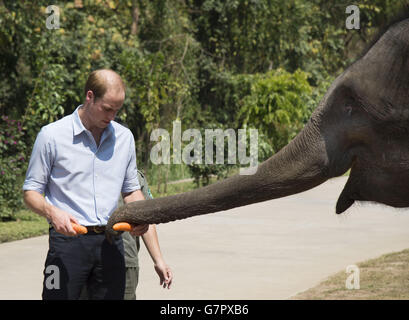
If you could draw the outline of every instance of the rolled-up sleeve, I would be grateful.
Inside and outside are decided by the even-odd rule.
[[[123,184],[121,192],[123,193],[127,193],[135,191],[139,189],[141,189],[138,178],[136,160],[136,155],[135,144],[134,139],[132,134],[131,133],[130,143],[129,156],[130,154],[129,159]]]
[[[34,144],[27,171],[25,180],[23,186],[23,190],[33,190],[43,194],[47,185],[49,178],[51,170],[53,159],[51,143],[50,138],[48,137],[46,128],[44,126],[41,130],[37,136]]]

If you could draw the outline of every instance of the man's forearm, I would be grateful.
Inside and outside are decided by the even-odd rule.
[[[72,228],[72,223],[79,224],[77,220],[70,214],[48,203],[43,196],[39,193],[35,191],[24,191],[24,201],[29,208],[36,213],[48,219],[57,232],[61,233],[65,235],[72,236],[76,235],[76,231]]]
[[[156,225],[152,224],[150,226],[149,224],[149,229],[146,233],[142,235],[142,239],[145,244],[145,246],[148,251],[150,256],[151,256],[153,263],[158,263],[163,260],[162,253],[160,250],[159,244],[158,235],[156,231]]]
[[[27,206],[34,212],[50,220],[51,220],[52,216],[52,205],[49,204],[41,194],[36,191],[30,190],[26,190],[28,191],[24,191],[24,201]]]

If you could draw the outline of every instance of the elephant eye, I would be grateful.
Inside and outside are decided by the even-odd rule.
[[[347,105],[346,107],[345,105],[345,109],[348,116],[351,116],[352,112],[352,108],[353,109],[351,105]]]

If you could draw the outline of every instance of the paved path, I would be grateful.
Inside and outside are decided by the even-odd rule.
[[[138,299],[284,299],[315,285],[332,274],[345,269],[348,265],[394,251],[399,251],[409,247],[409,210],[398,210],[380,205],[354,205],[346,214],[338,216],[334,213],[335,202],[346,181],[345,176],[332,180],[314,189],[294,196],[252,205],[215,214],[197,217],[158,226],[161,247],[167,262],[172,266],[175,276],[174,284],[170,291],[161,288],[148,254],[143,245],[140,255],[141,272]],[[47,247],[47,237],[38,237],[0,245],[0,299],[40,299],[43,265]]]

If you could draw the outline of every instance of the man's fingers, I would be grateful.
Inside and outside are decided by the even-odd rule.
[[[70,222],[72,223],[76,223],[74,224],[80,225],[80,223],[76,220],[78,219],[76,219],[72,216],[70,214]]]
[[[167,275],[168,277],[167,282],[167,286],[169,290],[171,285],[172,284],[173,276],[170,270],[168,270]]]
[[[161,285],[163,285],[163,288],[168,288],[169,290],[172,283],[172,279],[173,277],[170,270],[166,270],[162,279],[161,277]]]
[[[166,288],[167,284],[167,282],[165,278],[161,278],[160,284],[161,284],[163,288]]]
[[[59,228],[54,227],[57,232],[67,236],[75,236],[76,234],[76,233],[72,227],[71,226],[71,231],[69,227],[65,227]]]
[[[79,225],[78,221],[70,214],[57,208],[56,207],[57,212],[51,222],[54,228],[57,232],[67,236],[73,236],[77,235],[77,233],[74,229],[71,223],[75,223]]]
[[[71,224],[70,222],[69,224],[65,226],[64,230],[65,232],[64,234],[68,236],[73,236],[77,235],[77,234],[72,225]]]

